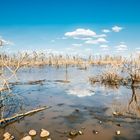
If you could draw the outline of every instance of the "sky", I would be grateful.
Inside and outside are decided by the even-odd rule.
[[[0,0],[0,39],[3,43],[4,47],[3,48],[4,51],[12,52],[23,51],[44,51],[56,53],[78,54],[82,54],[86,55],[91,54],[118,54],[122,54],[126,55],[132,53],[140,53],[140,38],[139,40],[140,32],[140,0]]]

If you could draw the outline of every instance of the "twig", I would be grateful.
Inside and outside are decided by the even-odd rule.
[[[0,121],[0,127],[6,126],[8,124],[19,120],[25,117],[26,116],[36,113],[42,111],[46,109],[49,109],[50,107],[51,106],[46,106],[44,107],[43,107],[29,111],[25,113],[23,113],[17,114],[11,117],[2,119]]]

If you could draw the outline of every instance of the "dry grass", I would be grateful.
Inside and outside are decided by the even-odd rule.
[[[83,69],[87,69],[88,66],[93,65],[121,65],[124,61],[124,59],[123,58],[119,56],[120,57],[104,56],[89,56],[89,58],[85,59],[79,56],[65,55],[57,55],[49,53],[41,52],[35,52],[35,51],[31,53],[24,52],[24,53],[26,56],[23,61],[22,60],[21,66],[40,66],[49,65],[58,67],[66,65],[72,65],[81,67]],[[18,62],[22,57],[24,55],[21,53],[9,55],[7,54],[2,53],[4,54],[0,54],[0,66],[2,66],[4,60],[4,63],[9,66],[16,66]],[[2,59],[3,57],[3,60]]]
[[[25,52],[26,56],[23,61],[22,60],[21,66],[40,66],[49,65],[58,67],[68,65],[75,65],[80,66],[85,65],[85,60],[78,56],[72,56],[64,55],[66,56],[59,55],[49,54],[33,52],[33,53],[30,54],[26,53]],[[22,58],[23,54],[18,53],[20,54],[16,55],[12,55],[8,56],[9,55],[1,54],[0,58],[1,57],[5,58],[3,59],[6,65],[11,66],[16,66],[18,61]],[[0,66],[3,65],[2,59],[0,59]]]
[[[110,71],[106,73],[103,73],[101,76],[101,82],[105,84],[116,85],[120,85],[121,82],[123,78],[118,74],[114,72]]]
[[[56,55],[49,53],[35,52],[29,53],[25,52],[24,54],[20,53],[11,55],[1,54],[0,57],[0,67],[5,67],[10,70],[13,74],[17,71],[19,67],[28,67],[43,66],[47,65],[56,67],[58,68],[63,66],[67,68],[69,66],[76,66],[80,69],[85,70],[87,70],[89,66],[96,65],[104,65],[107,69],[99,75],[95,77],[92,77],[89,79],[91,83],[99,82],[101,83],[113,85],[119,85],[123,84],[125,85],[129,84],[133,84],[137,82],[140,82],[140,58],[139,56],[134,58],[127,58],[120,56],[114,56],[114,57],[107,55],[109,56],[89,56],[89,58],[85,59],[79,56],[65,55]],[[14,67],[15,71],[11,70],[11,67]],[[121,74],[121,70],[124,74],[123,77]],[[125,75],[128,75],[126,76],[128,77],[124,76]]]
[[[122,83],[123,79],[123,77],[119,74],[119,70],[117,69],[115,68],[117,67],[112,66],[114,67],[106,67],[106,69],[100,74],[94,77],[90,77],[89,80],[91,83],[92,84],[97,83],[95,82],[99,82],[100,84],[109,85],[113,85],[111,86],[116,85],[120,85]]]
[[[111,65],[107,65],[106,70],[105,70],[100,74],[96,76],[92,77],[89,78],[89,81],[93,84],[97,82],[99,82],[106,85],[118,85],[135,86],[140,86],[140,61],[139,57],[132,59],[128,60],[130,59],[125,59],[122,63],[118,65],[116,64]]]

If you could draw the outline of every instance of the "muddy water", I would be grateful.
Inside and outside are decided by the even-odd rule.
[[[41,112],[28,116],[23,119],[8,125],[3,128],[0,128],[0,140],[1,140],[4,132],[8,131],[15,136],[16,140],[20,140],[24,136],[27,134],[30,129],[34,129],[38,132],[36,137],[34,137],[34,140],[39,140],[39,134],[41,127],[50,131],[52,140],[66,140],[70,138],[69,133],[72,130],[82,130],[84,134],[82,135],[77,135],[76,137],[72,137],[72,139],[77,140],[131,140],[140,140],[140,91],[138,88],[133,90],[129,87],[107,87],[99,84],[91,85],[88,80],[89,77],[95,75],[99,73],[103,70],[103,67],[94,67],[96,66],[88,68],[87,70],[82,70],[75,67],[68,67],[68,69],[62,68],[58,69],[54,67],[30,68],[24,68],[19,71],[17,75],[19,83],[12,85],[12,90],[14,95],[13,104],[11,111],[7,110],[4,115],[8,117],[12,116],[15,112],[25,112],[37,107],[46,105],[51,106],[51,108]],[[112,113],[115,112],[120,112],[121,115],[115,117]],[[36,81],[38,80],[44,80],[40,83],[33,83],[30,81]],[[121,130],[121,135],[117,135],[114,133],[118,130]],[[99,131],[98,135],[93,133],[94,130]]]

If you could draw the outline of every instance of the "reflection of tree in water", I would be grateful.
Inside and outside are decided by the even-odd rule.
[[[140,91],[139,87],[136,87],[132,85],[131,87],[132,91],[132,96],[131,97],[128,105],[128,109],[129,113],[136,114],[134,115],[140,116],[140,94],[139,96]]]
[[[68,65],[66,63],[65,75],[65,80],[67,83],[68,79]]]
[[[121,115],[132,118],[135,117],[140,117],[140,93],[139,95],[140,91],[140,87],[138,86],[131,85],[132,86],[126,88],[129,88],[131,90],[131,94],[128,98],[127,95],[124,94],[123,97],[125,98],[115,98],[117,99],[113,100],[112,105],[112,107],[111,107],[113,112],[111,113],[116,112],[117,115]],[[120,90],[119,88],[118,90]]]
[[[16,95],[11,92],[5,93],[7,92],[2,92],[1,95],[0,110],[0,119],[6,118],[14,114],[15,113],[17,113],[20,109],[21,111],[23,107],[22,106],[22,101],[20,97]]]

